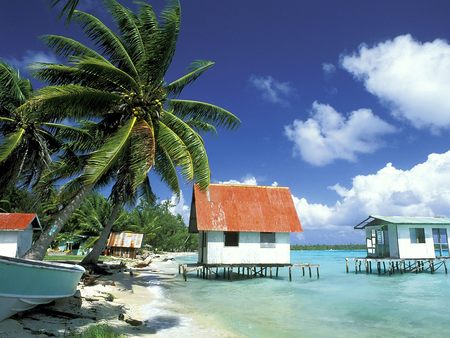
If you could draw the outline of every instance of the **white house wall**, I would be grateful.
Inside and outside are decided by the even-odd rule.
[[[224,233],[220,231],[212,231],[207,233],[208,243],[206,252],[207,254],[207,264],[290,264],[290,233],[276,233],[275,239],[276,243],[274,248],[261,248],[260,237],[260,232],[241,232],[239,235],[239,246],[232,247],[230,246],[224,247]]]
[[[10,257],[16,257],[17,252],[18,232],[16,231],[1,231],[0,234],[0,255]]]
[[[419,225],[415,224],[411,225],[402,225],[404,224],[396,226],[398,227],[398,238],[400,258],[405,259],[412,258],[410,259],[419,258],[435,258],[434,243],[432,232],[432,228],[443,228],[447,229],[447,236],[449,236],[450,231],[450,227],[446,226],[432,225]],[[410,234],[410,228],[424,228],[425,236],[425,243],[411,243]]]
[[[27,251],[31,248],[32,244],[32,241],[33,231],[31,227],[30,228],[24,231],[19,232],[18,238],[17,251],[17,257],[23,257]]]

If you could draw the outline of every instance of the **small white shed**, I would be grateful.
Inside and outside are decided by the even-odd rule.
[[[440,257],[449,257],[449,248],[450,218],[426,217],[382,216],[369,216],[367,219],[355,226],[355,229],[365,229],[366,235],[367,256],[375,258],[425,259]]]
[[[202,191],[195,185],[193,194],[189,226],[189,232],[199,232],[199,248],[198,263],[207,264],[234,264],[238,265],[249,264],[290,264],[290,232],[301,232],[302,228],[289,189],[280,187],[210,184],[208,191]]]
[[[33,233],[33,229],[43,230],[36,214],[14,213],[0,213],[0,255],[10,257],[21,257],[31,248]]]

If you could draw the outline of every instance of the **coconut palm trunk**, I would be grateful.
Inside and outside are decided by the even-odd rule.
[[[86,265],[93,265],[98,263],[99,258],[101,254],[105,248],[110,234],[114,224],[119,214],[123,207],[123,204],[119,203],[113,205],[113,209],[109,218],[103,229],[99,238],[95,243],[93,249],[86,256],[82,261],[81,264]]]
[[[34,243],[32,248],[25,254],[24,258],[38,260],[42,260],[45,256],[47,250],[50,246],[51,242],[55,239],[57,235],[61,230],[65,223],[76,209],[80,206],[81,203],[88,193],[92,190],[93,186],[91,185],[82,187],[74,198],[59,212],[54,221],[52,225],[45,229],[36,242]]]

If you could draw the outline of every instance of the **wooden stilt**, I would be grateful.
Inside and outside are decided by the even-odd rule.
[[[446,262],[446,260],[443,260],[444,270],[446,275],[448,272]]]
[[[310,265],[308,266],[309,270],[309,277],[311,278],[312,277],[311,266]]]
[[[289,281],[292,281],[292,266],[289,266]]]
[[[278,277],[278,273],[279,269],[280,268],[276,267],[276,277]]]
[[[349,267],[348,262],[348,258],[344,259],[346,260],[346,273],[349,273]]]
[[[381,273],[381,266],[379,261],[377,261],[377,269],[379,276]]]
[[[302,266],[302,275],[304,278],[305,274],[305,268],[306,267]]]
[[[270,278],[272,278],[272,267],[268,268],[270,269]]]
[[[183,267],[183,277],[185,282],[187,282],[187,269],[184,265]]]
[[[319,267],[318,266],[316,267],[317,271],[317,279],[319,279],[319,275],[320,277],[319,272]]]

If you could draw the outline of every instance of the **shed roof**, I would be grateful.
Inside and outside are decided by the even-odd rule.
[[[31,213],[0,213],[0,231],[23,231],[27,229],[30,224],[31,224],[33,228],[37,228],[41,229],[41,227],[37,214]]]
[[[107,246],[110,247],[135,248],[141,248],[143,239],[143,234],[138,233],[126,232],[122,232],[120,233],[111,233],[109,237]]]
[[[238,185],[210,184],[208,191],[201,191],[198,186],[194,186],[189,227],[190,232],[207,231],[228,231],[251,232],[303,232],[300,221],[293,202],[289,188],[283,187],[250,186]]]
[[[418,217],[396,216],[384,216],[372,215],[354,227],[356,229],[363,229],[367,226],[375,225],[381,222],[395,224],[419,224],[424,225],[428,224],[433,225],[450,225],[450,218],[438,217]]]

